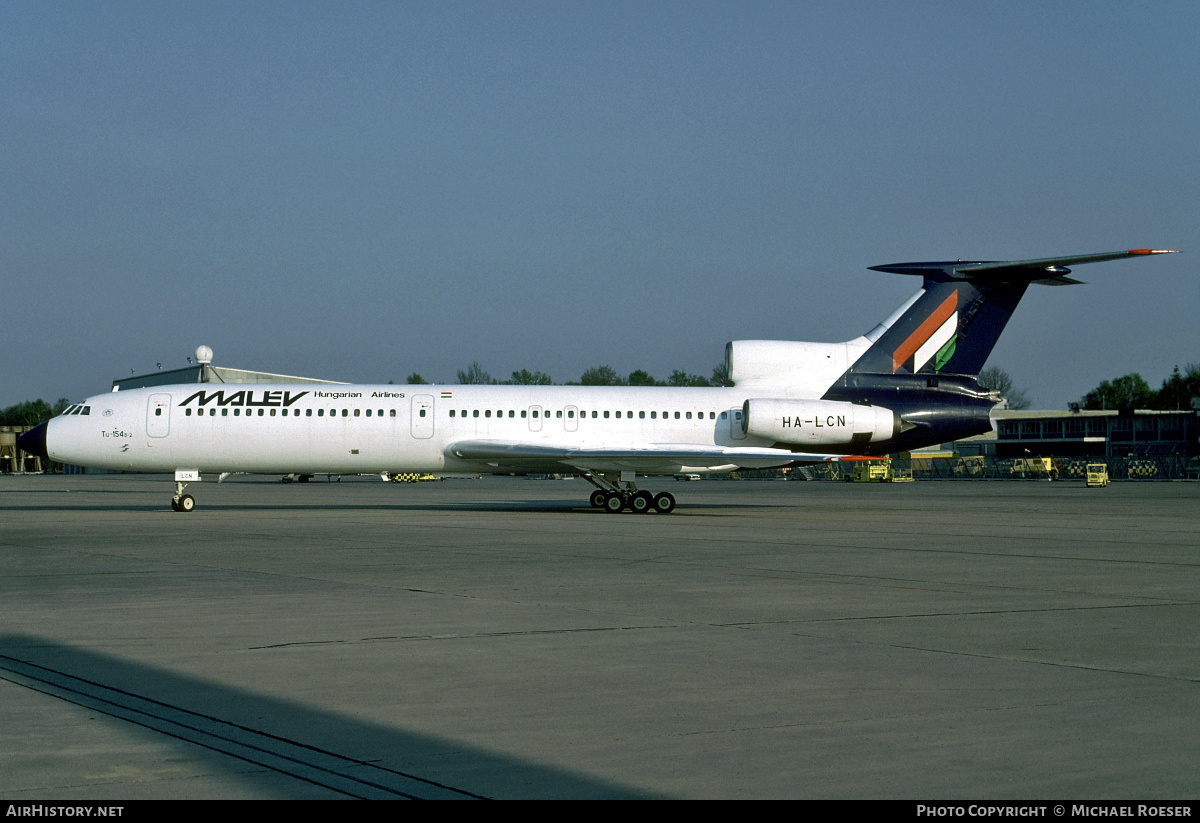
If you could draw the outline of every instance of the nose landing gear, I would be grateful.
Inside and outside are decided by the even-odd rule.
[[[176,470],[175,475],[175,493],[171,501],[171,508],[177,512],[190,512],[194,510],[196,504],[193,496],[183,492],[189,482],[200,482],[200,475],[198,471],[190,470]]]

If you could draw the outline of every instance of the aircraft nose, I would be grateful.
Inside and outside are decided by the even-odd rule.
[[[17,439],[17,444],[19,448],[29,454],[35,455],[44,459],[48,459],[46,440],[47,422],[43,422],[20,435]]]

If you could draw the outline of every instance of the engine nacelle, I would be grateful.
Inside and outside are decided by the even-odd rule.
[[[795,396],[808,397],[821,396],[853,363],[871,344],[865,337],[844,343],[816,343],[768,340],[742,340],[728,343],[726,349],[726,365],[729,378],[737,387],[749,389],[749,393],[762,393],[777,397]]]
[[[743,425],[748,435],[793,445],[824,447],[850,446],[856,447],[887,440],[897,435],[901,429],[901,421],[898,415],[886,408],[838,401],[756,398],[746,400],[743,409]]]

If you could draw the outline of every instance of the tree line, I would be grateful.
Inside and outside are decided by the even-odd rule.
[[[1132,408],[1163,410],[1186,410],[1191,408],[1192,399],[1200,396],[1200,364],[1192,363],[1181,370],[1177,365],[1158,391],[1153,389],[1137,373],[1103,381],[1079,401],[1078,408],[1092,410]],[[666,380],[656,379],[644,370],[638,369],[623,377],[608,365],[592,367],[583,372],[579,380],[567,381],[566,385],[605,386],[673,386],[716,387],[731,386],[726,365],[723,361],[714,368],[710,378],[675,369]],[[477,360],[465,369],[457,371],[457,383],[465,385],[556,385],[555,380],[541,371],[515,370],[508,379],[495,379]],[[1031,408],[1032,403],[1027,390],[1018,388],[1007,371],[997,366],[989,366],[981,371],[977,379],[982,387],[998,391],[1009,409],[1018,410]],[[424,384],[430,382],[413,372],[406,381],[410,384]]]
[[[733,385],[728,378],[726,364],[722,362],[713,369],[711,377],[688,373],[682,370],[674,370],[666,380],[658,380],[644,370],[638,369],[623,377],[607,364],[586,369],[578,380],[568,381],[563,385],[604,386],[659,386],[682,387],[716,387]],[[531,372],[526,369],[512,372],[509,379],[497,379],[485,370],[477,360],[465,369],[457,371],[457,383],[461,385],[557,385],[550,376],[540,371]],[[406,382],[413,385],[430,383],[418,373],[408,375]]]
[[[65,410],[71,403],[65,398],[61,398],[52,405],[41,399],[22,402],[4,409],[0,410],[0,425],[30,427],[45,421]]]
[[[1181,370],[1178,365],[1157,391],[1139,374],[1134,373],[1103,381],[1070,407],[1084,410],[1113,410],[1136,409],[1159,410],[1191,410],[1193,398],[1200,398],[1200,363],[1189,363]],[[997,366],[990,366],[981,371],[978,380],[981,386],[997,391],[1007,402],[1007,407],[1014,410],[1027,409],[1031,404],[1026,391],[1016,388],[1007,372]]]
[[[1079,402],[1079,408],[1089,410],[1115,410],[1133,408],[1160,410],[1191,410],[1193,398],[1200,397],[1200,363],[1188,363],[1182,371],[1177,365],[1170,376],[1164,380],[1160,389],[1154,390],[1140,374],[1133,373],[1110,380],[1102,381],[1098,387],[1085,395]]]

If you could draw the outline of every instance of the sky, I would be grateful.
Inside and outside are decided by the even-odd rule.
[[[1005,368],[1038,408],[1061,409],[1106,379],[1137,371],[1155,388],[1178,366],[1200,362],[1200,4],[1181,2],[486,2],[0,2],[0,275],[6,308],[0,321],[0,408],[33,398],[79,400],[132,373],[182,367],[200,344],[213,348],[215,365],[354,382],[402,383],[411,372],[447,384],[475,360],[500,379],[522,368],[565,382],[598,365],[665,378],[675,369],[708,376],[733,338],[841,342],[865,333],[920,287],[916,278],[868,271],[867,266],[914,260],[1013,260],[1147,247],[1182,249],[1182,254],[1077,267],[1085,286],[1031,288],[988,362]]]

